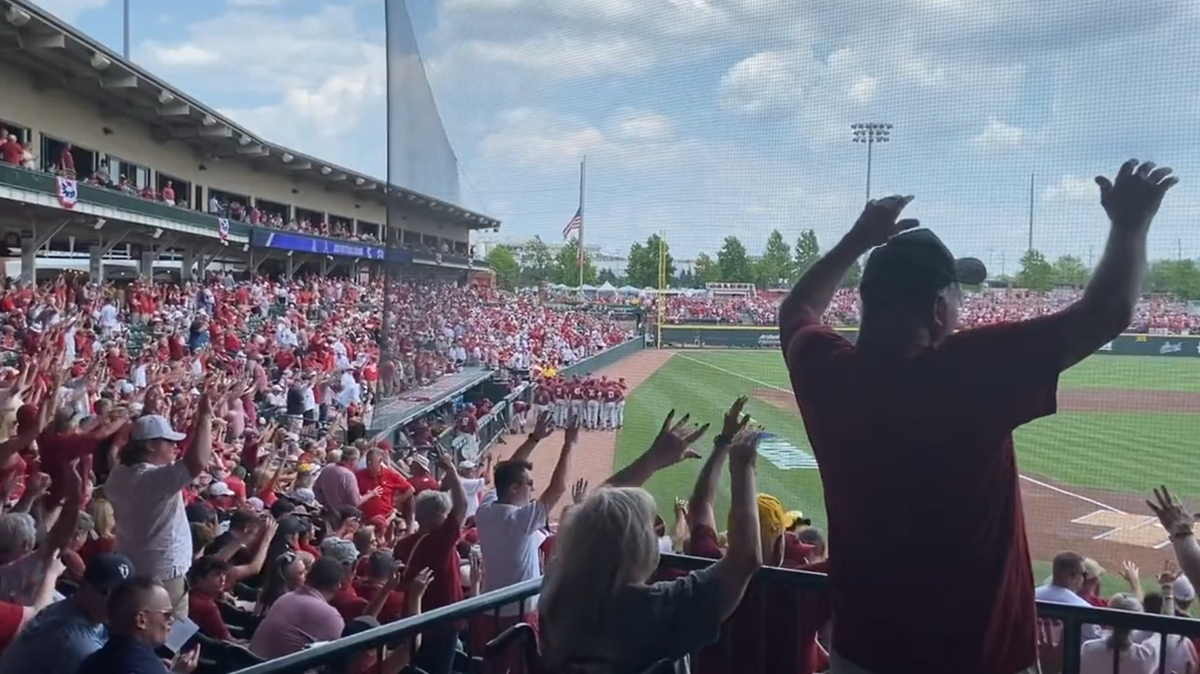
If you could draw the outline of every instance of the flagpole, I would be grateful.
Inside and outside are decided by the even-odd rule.
[[[584,268],[585,264],[584,241],[584,211],[586,179],[586,155],[584,155],[581,165],[579,197],[579,211],[580,219],[577,243],[578,243],[579,285],[581,295],[584,284]]]

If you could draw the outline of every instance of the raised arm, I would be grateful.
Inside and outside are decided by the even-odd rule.
[[[574,448],[578,442],[580,427],[580,419],[577,417],[570,420],[564,435],[564,442],[560,456],[552,473],[549,483],[542,491],[538,499],[548,512],[554,507],[567,491],[570,468],[570,459]]]
[[[722,619],[728,618],[738,606],[749,582],[755,573],[763,564],[762,547],[759,537],[759,521],[756,500],[756,467],[758,432],[743,430],[733,440],[730,451],[731,500],[728,527],[728,547],[723,557],[714,564],[714,573],[720,578],[721,594],[720,608]]]
[[[640,487],[656,472],[686,460],[700,458],[700,455],[691,449],[691,445],[702,437],[708,431],[709,423],[699,427],[689,425],[690,415],[685,415],[678,423],[674,423],[675,411],[671,410],[665,419],[659,433],[651,445],[641,456],[606,480],[602,486],[623,487]]]
[[[900,213],[914,197],[893,196],[883,199],[870,201],[852,228],[829,252],[814,263],[800,278],[779,308],[779,323],[781,327],[799,324],[819,322],[851,266],[872,248],[884,244],[891,235],[919,226],[915,219],[898,220]]]
[[[533,430],[509,458],[510,461],[521,461],[528,462],[530,456],[541,440],[549,437],[553,430],[553,424],[551,412],[544,412],[539,415],[537,419]]]
[[[698,474],[694,487],[687,504],[690,526],[705,526],[717,530],[713,505],[717,495],[721,471],[728,457],[730,444],[735,436],[746,427],[750,420],[749,416],[741,413],[748,398],[739,397],[725,415],[721,434],[715,437],[713,450]]]
[[[1110,221],[1110,229],[1103,254],[1081,299],[1053,318],[1061,324],[1064,336],[1064,369],[1072,366],[1092,354],[1127,328],[1131,322],[1140,296],[1147,263],[1147,235],[1151,222],[1158,211],[1166,192],[1179,181],[1168,167],[1157,168],[1153,163],[1130,160],[1123,164],[1114,181],[1100,175],[1095,179],[1100,188],[1101,203]]]
[[[1157,517],[1170,538],[1179,566],[1183,573],[1193,585],[1200,583],[1200,547],[1193,533],[1195,518],[1164,485],[1154,491],[1154,499],[1146,502]]]
[[[438,461],[445,475],[443,484],[446,490],[451,494],[452,504],[449,516],[461,525],[465,518],[468,504],[465,492],[452,457],[445,449],[439,448]]]
[[[194,424],[194,431],[182,460],[193,478],[197,477],[205,471],[211,463],[213,454],[212,427],[212,397],[217,394],[213,390],[204,389],[201,394]]]

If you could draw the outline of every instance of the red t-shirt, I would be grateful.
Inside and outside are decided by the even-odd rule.
[[[68,470],[68,464],[74,460],[80,460],[94,455],[99,445],[99,441],[89,435],[72,433],[59,434],[43,433],[38,439],[38,446],[42,469],[51,479],[51,484],[47,495],[48,503],[59,504],[65,496],[62,489],[64,471]]]
[[[12,643],[20,630],[24,611],[22,606],[2,601],[0,601],[0,654]]]
[[[394,547],[394,557],[406,564],[403,581],[406,586],[424,568],[432,569],[433,577],[422,600],[423,611],[427,612],[462,600],[463,592],[460,582],[460,559],[457,549],[461,525],[452,517],[448,517],[444,522],[428,531],[401,538]],[[465,627],[465,622],[461,621],[456,625],[459,630]]]
[[[803,309],[798,315],[781,316],[781,338],[793,388],[825,487],[829,539],[837,544],[830,568],[834,612],[838,617],[832,647],[843,658],[871,672],[1011,674],[1037,662],[1034,587],[1011,434],[1019,425],[1055,413],[1058,376],[1065,361],[1065,333],[1055,315],[1020,323],[994,325],[953,334],[936,346],[905,353],[863,352]],[[880,512],[904,512],[907,519],[933,525],[924,539],[936,542],[922,555],[895,554],[913,546],[909,527],[879,527]],[[894,593],[896,578],[938,590],[899,612]],[[878,566],[884,556],[889,560],[886,572]]]
[[[226,624],[214,599],[205,594],[193,590],[188,593],[188,618],[197,625],[205,636],[220,640],[231,640],[232,636]]]
[[[347,623],[361,616],[369,601],[358,594],[352,585],[344,583],[331,598],[329,602],[342,616]]]
[[[417,494],[427,490],[440,490],[440,483],[431,474],[424,474],[411,477],[408,481],[412,486]]]
[[[735,654],[738,671],[750,674],[765,674],[773,672],[791,672],[797,674],[813,674],[820,663],[820,654],[816,642],[817,631],[831,618],[830,595],[827,590],[809,588],[792,590],[764,585],[755,581],[748,588],[742,602],[726,624],[722,641],[701,651],[697,670],[699,674],[723,674],[731,669],[726,666],[730,653]],[[723,555],[716,533],[711,527],[700,525],[692,528],[689,540],[690,555],[718,560]],[[800,568],[807,571],[827,572],[827,568],[821,565]]]
[[[377,476],[371,474],[368,469],[361,469],[354,472],[360,493],[365,494],[377,487],[381,490],[381,494],[360,504],[359,508],[363,515],[363,519],[368,520],[374,517],[388,517],[394,510],[394,503],[397,495],[413,489],[412,485],[401,475],[393,469],[383,466]]]
[[[393,590],[386,599],[377,617],[380,623],[394,622],[403,618],[405,609],[405,597],[404,592]],[[354,587],[359,596],[368,601],[373,601],[378,593],[384,587],[382,583],[366,580],[361,580],[354,583]]]
[[[89,561],[95,555],[101,553],[112,553],[115,549],[115,537],[101,537],[94,539],[90,538],[80,547],[79,554],[85,563]]]

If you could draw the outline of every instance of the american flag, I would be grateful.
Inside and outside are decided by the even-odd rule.
[[[582,215],[581,210],[577,210],[577,211],[573,218],[568,222],[563,231],[563,240],[567,239],[573,232],[577,232],[581,229],[582,223]]]

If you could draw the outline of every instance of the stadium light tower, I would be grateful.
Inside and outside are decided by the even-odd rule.
[[[866,181],[866,198],[869,202],[871,195],[871,182],[873,155],[873,146],[878,143],[889,143],[893,125],[889,123],[868,122],[866,123],[855,123],[851,125],[853,142],[866,144],[867,148]]]

